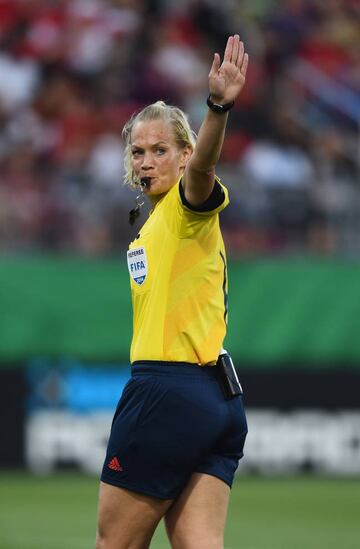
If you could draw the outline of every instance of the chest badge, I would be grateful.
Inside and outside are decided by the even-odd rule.
[[[129,273],[134,282],[139,285],[143,284],[146,278],[148,269],[147,261],[146,252],[144,247],[139,247],[134,249],[128,250],[127,254],[127,258]]]

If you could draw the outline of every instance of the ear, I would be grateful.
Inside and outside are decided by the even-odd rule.
[[[193,149],[191,145],[189,144],[182,149],[180,159],[180,168],[184,170],[188,161],[190,158],[193,152]]]

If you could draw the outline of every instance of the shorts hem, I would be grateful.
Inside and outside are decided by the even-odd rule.
[[[206,474],[210,476],[212,476],[221,480],[226,484],[228,485],[231,490],[233,482],[234,479],[230,480],[230,479],[220,474],[216,474],[216,473],[204,470],[203,470],[198,469],[193,472],[195,473],[199,473]]]
[[[176,494],[168,495],[161,495],[151,490],[145,489],[141,487],[138,487],[130,483],[118,481],[110,480],[101,476],[100,479],[103,483],[107,484],[141,494],[147,496],[163,500],[174,499],[178,496],[180,492]]]

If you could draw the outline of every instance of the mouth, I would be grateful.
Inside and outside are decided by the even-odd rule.
[[[148,189],[151,187],[152,180],[154,179],[154,178],[147,176],[143,176],[145,177],[141,177],[140,182],[140,184],[143,189],[143,190]]]

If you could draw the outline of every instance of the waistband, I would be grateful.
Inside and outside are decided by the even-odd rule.
[[[180,375],[201,377],[206,376],[213,377],[217,376],[217,369],[215,365],[213,366],[208,365],[202,366],[193,363],[181,362],[153,361],[136,361],[132,363],[131,368],[132,376],[139,374],[151,374],[171,376],[176,375]]]

